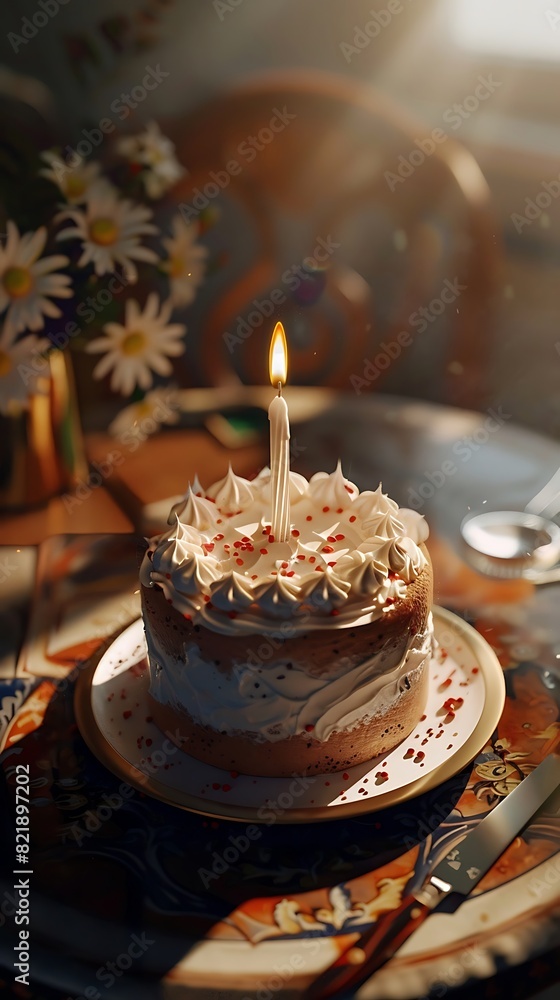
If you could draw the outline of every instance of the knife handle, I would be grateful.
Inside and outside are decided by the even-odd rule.
[[[360,985],[393,955],[432,911],[433,906],[420,901],[413,895],[407,895],[398,908],[390,912],[359,938],[330,966],[314,981],[305,993],[305,1000],[326,1000],[344,989],[355,988]]]

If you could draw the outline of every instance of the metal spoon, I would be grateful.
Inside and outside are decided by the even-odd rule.
[[[499,577],[511,577],[539,575],[557,563],[560,558],[560,528],[553,522],[534,514],[516,511],[489,511],[466,516],[461,525],[461,531],[469,559],[476,568],[488,575]],[[541,582],[552,582],[548,579]]]
[[[560,579],[560,566],[555,565],[560,561],[560,527],[548,518],[541,516],[544,512],[552,517],[560,507],[560,469],[543,488],[526,506],[524,511],[488,511],[470,514],[465,517],[460,528],[469,561],[483,573],[500,578],[524,577],[536,583],[553,582]]]

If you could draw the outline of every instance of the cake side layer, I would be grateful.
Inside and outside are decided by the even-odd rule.
[[[383,716],[374,718],[358,726],[351,733],[334,733],[323,743],[305,733],[276,742],[256,743],[244,735],[224,735],[209,727],[198,724],[185,712],[159,702],[149,695],[150,710],[158,726],[175,743],[188,754],[204,762],[229,771],[266,776],[289,776],[301,774],[326,774],[340,771],[373,759],[388,752],[410,734],[420,719],[427,697],[429,671],[427,662],[417,670],[415,682]]]
[[[150,692],[155,700],[186,713],[196,722],[224,735],[247,735],[254,743],[275,742],[306,732],[322,743],[335,732],[350,732],[367,719],[384,715],[416,681],[416,672],[432,654],[433,627],[430,616],[426,629],[409,640],[403,654],[391,644],[350,669],[340,660],[329,673],[310,675],[296,663],[284,661],[273,664],[237,662],[230,671],[225,672],[212,663],[202,659],[196,645],[185,646],[181,660],[171,660],[164,656],[151,635],[147,636],[150,667]]]

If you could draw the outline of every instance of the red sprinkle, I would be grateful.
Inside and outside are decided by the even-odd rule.
[[[295,529],[292,530],[292,535],[295,537],[299,537],[300,535],[300,534],[299,530]]]
[[[330,567],[334,567],[336,565],[336,561],[331,561],[330,563],[329,561],[327,565]]]
[[[336,541],[336,537],[331,535],[327,536],[327,541],[330,543],[332,543]]]
[[[404,755],[403,754],[403,759],[409,759],[414,756],[415,751],[413,750],[415,749],[408,749]]]
[[[353,515],[349,517],[349,521],[352,523],[356,521],[356,519],[357,519],[355,515]]]
[[[327,545],[322,548],[323,553],[324,552],[327,553],[331,553],[335,550],[332,547],[332,546]]]
[[[261,552],[259,553],[265,555],[268,554],[268,549],[266,548],[261,548],[259,551]]]
[[[477,667],[473,667],[471,673],[473,674],[477,674],[479,672],[479,668]]]
[[[281,568],[286,569],[287,569],[289,564],[287,564],[289,563],[284,561],[284,562],[281,563]]]
[[[335,536],[335,540],[337,541],[341,541],[345,539],[345,535],[343,534],[338,534]]]
[[[330,508],[329,506],[324,506],[322,509],[324,513],[329,512]]]
[[[312,732],[314,729],[314,725],[310,724],[309,724],[305,726],[305,731],[308,732]]]
[[[212,784],[212,788],[215,790],[219,790],[220,786],[218,782],[217,784],[216,782]]]
[[[449,712],[453,712],[457,709],[460,708],[464,700],[461,698],[448,698],[444,703],[442,707]]]
[[[214,543],[204,543],[203,546],[209,553],[213,551],[214,547]]]
[[[271,533],[268,537],[268,541],[270,544],[274,543],[275,540],[273,535]]]
[[[183,616],[185,620],[191,621],[192,620],[191,615],[185,613]]]
[[[418,751],[413,761],[417,763],[421,761],[425,759],[425,753],[422,751]]]
[[[243,564],[243,559],[239,558],[238,558],[235,560],[237,565],[242,566]]]
[[[231,778],[235,779],[239,776],[239,772],[232,770],[230,773]]]
[[[127,719],[131,717],[132,713],[130,710],[127,710],[122,713],[124,719]]]
[[[312,516],[311,515],[307,515],[306,518],[307,521],[311,521],[312,520]]]
[[[376,784],[380,784],[388,780],[389,776],[387,772],[385,771],[378,771],[380,772],[376,772]]]
[[[228,617],[231,619],[235,619],[237,616],[237,612],[233,610],[227,612]]]
[[[338,508],[336,512],[340,514],[341,513],[343,512],[343,508]]]
[[[301,554],[299,554],[298,553],[297,558],[300,561],[304,561],[305,559],[305,555]]]
[[[316,557],[312,555],[312,556],[309,557],[309,562],[311,563],[315,563],[316,559]]]
[[[346,772],[344,772],[342,776],[343,778],[343,780],[349,780],[349,774]]]
[[[339,611],[336,609],[332,609],[330,613],[331,616],[337,616],[339,615]]]
[[[214,536],[215,541],[218,541],[223,540],[224,536],[222,533],[219,533]]]
[[[222,785],[222,789],[225,793],[226,792],[230,791],[232,786],[229,784],[226,784]]]

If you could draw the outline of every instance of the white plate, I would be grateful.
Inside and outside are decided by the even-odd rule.
[[[306,822],[339,818],[387,807],[421,793],[451,777],[471,761],[489,739],[501,715],[505,697],[503,674],[496,656],[479,633],[450,612],[435,607],[434,622],[439,651],[430,664],[429,696],[424,716],[412,734],[387,755],[338,773],[308,776],[296,775],[286,778],[255,777],[224,771],[196,760],[177,748],[152,722],[147,705],[148,677],[145,642],[141,618],[123,631],[77,683],[76,712],[82,735],[95,754],[115,773],[154,797],[184,808],[216,817],[261,822]],[[462,699],[462,704],[452,714],[443,705],[449,699]]]

